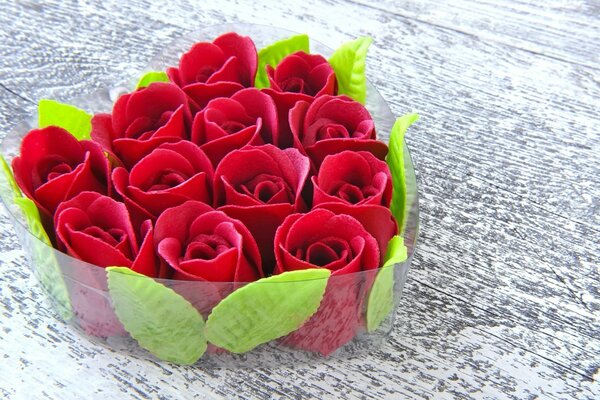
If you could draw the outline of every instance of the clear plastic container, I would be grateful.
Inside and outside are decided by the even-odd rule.
[[[288,365],[330,357],[352,356],[364,351],[372,351],[389,337],[414,251],[418,232],[418,201],[416,177],[408,148],[404,144],[408,216],[402,235],[407,251],[406,261],[390,266],[385,275],[378,270],[328,277],[311,277],[291,282],[260,281],[222,309],[234,314],[211,325],[212,308],[233,292],[240,293],[241,284],[154,279],[111,271],[77,260],[48,246],[31,232],[21,211],[14,203],[12,192],[4,174],[0,174],[0,195],[26,253],[33,272],[53,305],[58,316],[91,340],[144,357],[156,358],[182,364],[200,363],[204,365],[246,367]],[[147,70],[164,70],[167,66],[176,65],[179,56],[195,42],[212,39],[225,32],[234,31],[251,37],[258,48],[296,33],[284,29],[248,24],[235,24],[209,27],[186,35],[176,40],[150,62]],[[385,141],[396,119],[377,90],[368,82],[366,106],[374,118],[379,138]],[[117,87],[99,91],[70,102],[80,108],[95,112],[108,112],[118,93],[132,89],[136,76],[129,88]],[[18,153],[22,137],[37,124],[33,115],[4,138],[0,150],[9,163]],[[315,314],[288,334],[280,334],[294,324],[288,320],[310,310],[310,298],[292,298],[291,293],[315,293],[324,291],[323,298],[313,306],[318,308]],[[368,313],[379,307],[378,301],[390,301],[391,310],[375,328],[367,329]],[[311,38],[311,52],[329,56],[332,50]],[[231,348],[238,353],[219,348],[215,343]]]

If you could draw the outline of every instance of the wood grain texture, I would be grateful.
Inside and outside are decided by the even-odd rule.
[[[23,1],[4,6],[0,12],[0,127],[5,131],[34,109],[30,101],[49,96],[63,100],[135,76],[164,43],[191,29],[216,23],[240,21],[270,24],[308,33],[333,47],[356,36],[368,34],[375,38],[368,59],[368,75],[398,115],[416,108],[424,116],[407,138],[420,175],[422,235],[391,341],[369,357],[330,361],[291,368],[267,368],[234,370],[179,367],[117,353],[87,341],[54,318],[24,263],[23,254],[5,215],[0,213],[0,352],[2,360],[0,378],[0,396],[44,398],[118,397],[143,398],[405,398],[598,398],[600,358],[600,191],[598,167],[600,120],[596,111],[600,100],[600,74],[593,64],[581,60],[586,57],[597,63],[595,32],[587,3],[577,11],[566,6],[549,8],[555,19],[572,21],[560,28],[536,16],[535,6],[526,2],[460,3],[470,12],[457,13],[456,2],[433,6],[426,2],[418,3],[419,15],[407,13],[389,3],[394,14],[354,2],[309,0],[303,9],[270,0],[258,6],[236,0],[198,5],[178,0],[159,5],[131,2],[40,3]],[[495,10],[499,14],[497,25],[476,24]],[[579,47],[575,50],[567,37],[579,29]],[[500,25],[525,20],[516,31]]]
[[[594,68],[600,68],[600,25],[598,21],[600,6],[598,2],[593,0],[575,1],[553,0],[542,1],[528,0],[496,0],[492,1],[446,0],[441,1],[429,0],[412,1],[384,0],[375,2],[366,0],[352,0],[356,3],[386,11],[394,14],[470,35],[489,41],[501,43],[537,54]]]

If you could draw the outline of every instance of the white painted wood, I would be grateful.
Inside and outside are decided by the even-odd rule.
[[[34,109],[28,101],[47,96],[64,99],[134,76],[161,46],[184,32],[209,24],[238,21],[270,24],[307,32],[333,47],[362,33],[374,36],[367,72],[397,114],[416,109],[424,116],[407,137],[421,178],[422,235],[391,342],[370,356],[346,360],[332,360],[289,368],[233,370],[180,367],[120,354],[89,342],[54,318],[24,262],[23,254],[3,213],[0,218],[0,398],[79,398],[102,397],[157,398],[454,398],[598,398],[600,357],[600,213],[599,134],[600,75],[590,60],[597,63],[593,3],[583,3],[579,9],[556,3],[540,18],[533,2],[459,2],[467,12],[457,12],[456,2],[432,6],[429,2],[388,4],[383,12],[379,3],[369,6],[341,0],[308,0],[300,6],[270,0],[257,5],[231,0],[202,4],[175,0],[164,3],[102,1],[75,3],[24,1],[0,7],[0,131],[6,131]],[[496,14],[497,24],[475,23]],[[573,32],[577,33],[579,47],[572,46]],[[510,21],[520,21],[516,31]],[[560,27],[553,20],[568,21]]]
[[[598,19],[600,9],[597,1],[589,0],[570,1],[558,0],[485,0],[481,1],[459,0],[421,0],[417,1],[395,0],[382,0],[377,2],[366,0],[354,0],[354,2],[440,27],[475,36],[484,40],[502,43],[548,57],[596,68],[600,68],[600,26]]]

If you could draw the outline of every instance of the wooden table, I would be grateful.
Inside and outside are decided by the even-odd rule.
[[[419,245],[391,341],[371,355],[342,362],[335,359],[289,369],[267,368],[234,370],[181,367],[127,356],[90,343],[55,318],[24,261],[24,254],[3,210],[0,224],[0,398],[325,398],[329,399],[398,398],[600,398],[600,36],[599,5],[596,1],[532,0],[481,2],[461,0],[407,2],[394,0],[325,0],[244,2],[233,0],[206,2],[171,0],[159,2],[127,1],[38,2],[25,0],[1,4],[0,11],[0,128],[6,133],[21,119],[35,112],[34,103],[43,96],[65,100],[135,75],[165,43],[187,31],[217,23],[242,21],[274,25],[308,33],[334,47],[361,34],[375,38],[369,53],[368,75],[398,115],[415,109],[423,116],[407,137],[420,177],[422,227]]]

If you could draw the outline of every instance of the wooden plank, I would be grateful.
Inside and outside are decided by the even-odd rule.
[[[573,2],[558,0],[541,1],[529,0],[486,0],[482,1],[466,0],[449,0],[439,1],[431,0],[411,1],[385,0],[374,2],[363,0],[353,0],[354,3],[376,8],[390,14],[404,17],[475,36],[483,40],[497,42],[545,56],[595,68],[600,68],[600,25],[598,21],[598,4],[593,1],[581,1]]]

